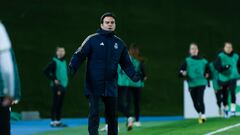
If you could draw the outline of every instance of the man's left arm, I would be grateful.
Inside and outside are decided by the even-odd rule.
[[[131,61],[126,47],[124,47],[124,49],[121,55],[120,60],[120,64],[121,68],[122,68],[129,78],[135,82],[140,81],[138,80],[142,80],[141,79],[140,73],[136,72],[133,65]]]

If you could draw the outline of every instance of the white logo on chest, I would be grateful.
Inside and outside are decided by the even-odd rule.
[[[104,43],[102,42],[101,41],[100,46],[104,46]]]
[[[116,42],[114,45],[115,50],[116,49],[118,49],[118,44]]]

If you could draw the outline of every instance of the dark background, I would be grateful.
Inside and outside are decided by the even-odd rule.
[[[175,0],[86,0],[0,0],[0,19],[5,25],[11,38],[16,55],[21,77],[22,89],[22,99],[19,105],[14,107],[15,111],[39,110],[42,116],[49,117],[49,111],[51,104],[51,92],[49,88],[49,82],[42,72],[43,68],[47,65],[54,53],[56,46],[64,46],[67,51],[67,59],[69,60],[73,52],[80,46],[82,41],[90,34],[94,33],[99,26],[99,18],[104,12],[111,11],[117,15],[117,34],[129,45],[132,41],[138,44],[146,60],[149,80],[146,82],[146,86],[142,94],[142,115],[183,115],[183,94],[182,80],[178,79],[177,72],[179,65],[188,54],[188,47],[191,42],[197,42],[201,51],[201,55],[211,60],[213,60],[225,41],[231,41],[237,50],[239,50],[240,20],[240,1],[234,0],[229,1],[213,0],[209,1]],[[67,93],[63,112],[65,117],[86,117],[88,110],[88,104],[86,99],[83,95],[83,86],[85,70],[83,65],[76,76],[71,81]]]

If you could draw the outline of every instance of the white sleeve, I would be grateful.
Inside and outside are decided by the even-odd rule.
[[[7,50],[11,48],[11,43],[5,28],[3,24],[0,22],[0,51],[2,51]]]
[[[0,70],[1,76],[3,83],[3,93],[5,96],[9,96],[13,98],[14,98],[15,93],[14,76],[14,65],[13,60],[10,49],[8,50],[7,50],[0,52]]]

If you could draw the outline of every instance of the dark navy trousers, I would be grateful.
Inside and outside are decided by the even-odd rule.
[[[87,96],[87,97],[89,101],[89,110],[88,127],[89,135],[99,135],[98,131],[99,127],[100,117],[99,106],[100,100],[102,100],[104,104],[105,108],[105,111],[106,121],[108,125],[108,135],[118,135],[118,131],[117,110],[117,97],[110,97],[94,95],[89,95],[91,96]]]

